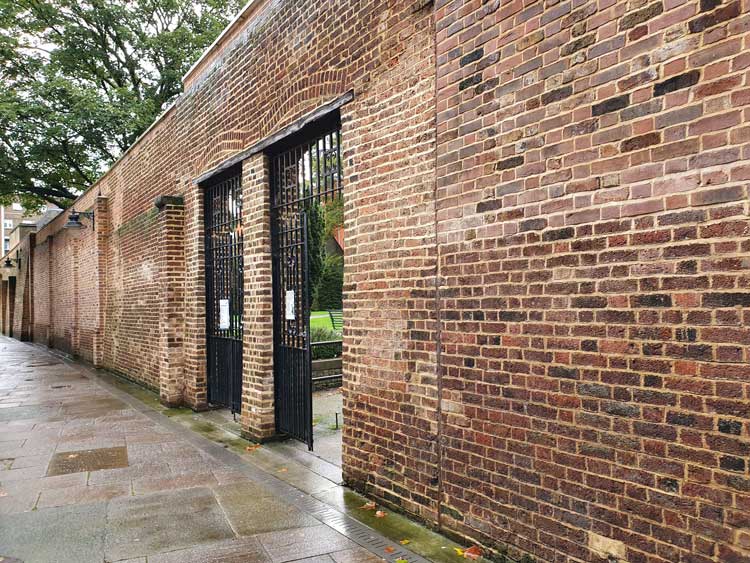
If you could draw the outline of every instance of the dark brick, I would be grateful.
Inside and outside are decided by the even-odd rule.
[[[597,116],[612,112],[617,111],[626,107],[629,105],[629,94],[625,94],[617,97],[614,97],[599,103],[592,106],[592,115]]]
[[[668,93],[693,86],[700,80],[700,70],[693,70],[670,78],[664,81],[654,85],[654,96],[662,96]]]
[[[527,313],[523,311],[501,311],[497,314],[500,321],[511,322],[521,322],[527,320]]]
[[[700,11],[705,12],[710,11],[720,5],[722,0],[700,0]]]
[[[609,387],[604,385],[591,383],[587,383],[583,384],[579,384],[577,388],[579,393],[583,395],[596,397],[601,398],[610,398],[611,391]]]
[[[579,297],[573,297],[571,305],[574,308],[584,309],[597,308],[603,308],[607,307],[608,301],[606,297],[598,296],[583,296]]]
[[[513,168],[524,164],[524,156],[516,156],[498,162],[496,165],[496,170],[504,170]]]
[[[547,227],[548,221],[546,218],[535,218],[533,219],[529,219],[521,222],[519,226],[519,232],[535,231],[542,230]]]
[[[665,294],[648,294],[646,295],[639,295],[631,298],[631,302],[633,307],[672,307],[672,296]]]
[[[480,48],[464,56],[460,60],[460,65],[465,66],[476,61],[481,59],[484,54],[484,48]]]
[[[664,491],[668,493],[674,494],[679,492],[679,483],[676,479],[668,478],[660,478],[658,481],[658,487]]]
[[[578,370],[574,368],[570,368],[561,366],[551,366],[548,370],[548,375],[552,377],[567,379],[578,379]]]
[[[606,403],[603,409],[605,413],[612,415],[634,418],[640,416],[640,407],[631,404],[616,402]]]
[[[568,56],[574,53],[591,45],[595,42],[596,38],[596,33],[592,33],[581,37],[563,46],[560,53],[562,57]]]
[[[573,238],[575,232],[573,227],[567,227],[559,229],[547,231],[543,234],[543,241],[547,242],[568,239]]]
[[[740,2],[737,1],[722,8],[718,9],[713,12],[705,14],[689,22],[688,26],[691,33],[698,33],[724,22],[739,16],[741,12]]]
[[[676,330],[676,340],[683,342],[695,342],[697,338],[697,331],[695,328],[691,328],[685,329],[681,328]]]
[[[692,427],[697,424],[697,419],[694,415],[672,412],[667,413],[667,423],[681,426]]]
[[[660,143],[661,141],[661,134],[658,132],[653,132],[625,140],[621,144],[621,152],[627,152],[637,150]]]
[[[559,101],[568,97],[573,94],[573,90],[572,86],[566,86],[549,92],[544,93],[541,98],[542,103],[546,105],[552,103]]]
[[[722,456],[720,459],[720,467],[725,470],[732,471],[744,472],[746,465],[746,461],[742,458],[731,456]]]
[[[620,21],[619,30],[622,31],[630,29],[651,19],[664,12],[662,2],[655,2],[644,8],[636,11],[627,13]]]
[[[476,208],[478,213],[482,213],[499,209],[503,207],[503,203],[501,198],[496,198],[498,199],[493,199],[479,202]]]
[[[698,223],[706,221],[707,215],[705,211],[699,210],[690,210],[663,215],[658,218],[658,225],[663,226],[674,225],[688,223]]]
[[[476,74],[472,76],[465,79],[459,83],[459,89],[461,91],[478,84],[482,81],[482,74]]]
[[[727,434],[740,435],[742,432],[742,423],[738,421],[726,419],[720,419],[718,422],[718,430],[723,433]]]
[[[708,293],[703,295],[702,303],[704,307],[718,308],[741,307],[750,307],[750,293]]]

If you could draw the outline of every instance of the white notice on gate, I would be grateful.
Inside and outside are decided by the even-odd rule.
[[[296,320],[295,301],[295,294],[294,290],[286,290],[286,309],[285,320]]]
[[[220,312],[219,321],[219,330],[226,330],[230,328],[230,308],[228,299],[221,299],[219,302],[219,314]]]

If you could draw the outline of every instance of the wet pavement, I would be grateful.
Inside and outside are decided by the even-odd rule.
[[[89,563],[119,561],[131,563],[202,562],[285,562],[346,563],[405,560],[414,563],[430,560],[456,562],[455,544],[396,514],[376,520],[372,511],[360,509],[366,500],[341,485],[340,465],[288,442],[259,447],[237,437],[235,424],[222,413],[194,413],[186,409],[167,409],[159,405],[154,394],[136,385],[54,356],[44,349],[0,336],[0,561]],[[336,393],[328,394],[325,410],[336,409]]]

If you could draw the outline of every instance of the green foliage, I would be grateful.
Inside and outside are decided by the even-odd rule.
[[[315,291],[315,309],[326,310],[341,310],[343,307],[342,299],[343,287],[343,274],[344,264],[342,256],[330,255],[326,257],[324,267]]]
[[[312,360],[338,358],[341,354],[341,343],[321,346],[314,346],[312,349]],[[341,336],[332,330],[325,328],[319,328],[315,327],[311,329],[311,342],[328,342],[332,341],[337,342],[341,342]]]
[[[314,304],[315,289],[318,284],[323,271],[325,254],[325,220],[323,211],[321,206],[316,200],[311,200],[306,206],[306,210],[308,221],[308,248],[309,270],[308,282],[310,285],[310,304]]]
[[[181,92],[181,77],[242,5],[239,0],[0,0],[0,203],[18,199],[31,209],[45,200],[64,206],[93,183]]]
[[[325,207],[325,234],[326,238],[331,237],[335,228],[343,226],[344,222],[343,210],[343,197],[339,196],[333,200],[326,202]]]

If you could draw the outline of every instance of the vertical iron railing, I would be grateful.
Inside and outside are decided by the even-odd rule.
[[[206,186],[204,194],[205,210],[205,251],[208,402],[214,405],[230,407],[233,413],[241,411],[242,353],[244,291],[243,287],[244,277],[241,174],[236,170],[219,178]]]
[[[311,288],[308,240],[309,230],[309,212],[312,206],[341,197],[340,130],[337,122],[333,127],[298,144],[273,153],[271,161],[273,270],[274,330],[274,357],[276,420],[277,430],[313,446],[312,413],[312,365],[310,323]]]

